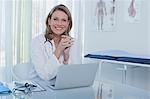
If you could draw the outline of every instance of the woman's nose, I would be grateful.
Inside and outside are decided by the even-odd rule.
[[[60,20],[58,21],[57,22],[58,25],[62,25],[62,21]]]

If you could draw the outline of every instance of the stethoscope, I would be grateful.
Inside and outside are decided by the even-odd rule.
[[[16,87],[12,89],[14,90],[12,91],[15,95],[16,94],[20,92],[24,92],[22,93],[27,94],[32,93],[32,90],[38,86],[33,84],[27,83],[23,84],[16,82],[14,83]]]
[[[52,40],[50,41],[51,40],[46,40],[44,43],[44,49],[47,56],[49,58],[52,56],[50,55],[48,49],[48,45],[49,47],[51,44],[52,48],[51,46],[53,52],[55,50],[55,46],[53,41]],[[62,54],[60,58],[62,59],[63,58]],[[50,44],[50,45],[49,45],[49,44]]]
[[[51,41],[50,40],[46,40],[44,43],[44,49],[46,53],[47,56],[50,57],[49,53],[47,49],[47,46],[50,46],[47,44],[51,44],[52,48],[52,52],[53,50],[53,45]]]

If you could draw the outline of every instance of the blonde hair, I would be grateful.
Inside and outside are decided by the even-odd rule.
[[[71,14],[69,10],[65,5],[61,4],[56,6],[55,6],[49,13],[46,19],[46,26],[45,35],[46,41],[49,41],[53,39],[54,34],[50,27],[48,23],[48,19],[50,18],[50,20],[54,12],[60,10],[58,11],[62,11],[67,14],[69,22],[69,26],[67,30],[68,31],[66,31],[61,35],[69,35],[69,33],[72,27],[72,18]]]

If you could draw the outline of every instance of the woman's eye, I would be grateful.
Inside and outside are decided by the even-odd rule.
[[[66,22],[67,20],[66,19],[62,19],[62,21]]]
[[[56,18],[53,19],[54,21],[58,19]]]

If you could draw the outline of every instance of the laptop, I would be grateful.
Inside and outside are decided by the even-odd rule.
[[[98,63],[90,63],[86,64],[76,64],[64,65],[60,66],[60,69],[59,67],[57,75],[54,82],[54,83],[50,85],[50,88],[55,89],[60,89],[73,88],[82,87],[91,86],[93,83],[95,79],[96,73],[98,69],[99,65]]]

